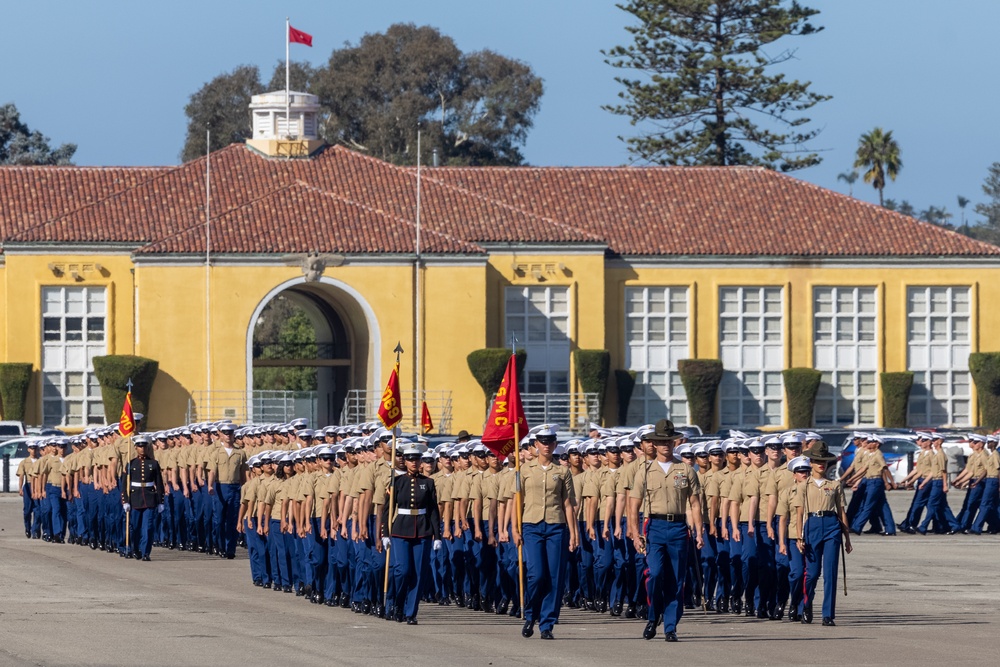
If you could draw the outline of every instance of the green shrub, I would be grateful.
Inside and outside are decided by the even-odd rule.
[[[913,372],[895,372],[893,373],[880,373],[880,381],[882,392],[882,408],[883,428],[906,428],[908,401],[913,382],[914,376]]]
[[[483,348],[470,353],[467,358],[469,369],[484,392],[487,403],[500,387],[511,352],[508,348]],[[524,392],[523,371],[526,358],[526,351],[522,349],[516,352],[515,362],[518,378],[518,388]]]
[[[158,361],[132,355],[109,355],[95,357],[93,361],[95,373],[100,383],[106,420],[111,424],[119,421],[127,390],[127,384],[130,378],[132,382],[132,401],[133,411],[144,414],[144,419],[138,424],[139,428],[148,422],[150,394],[158,371]]]
[[[817,392],[821,381],[821,372],[811,368],[790,368],[782,372],[787,400],[789,429],[805,429],[812,427]]]
[[[598,415],[603,415],[606,392],[610,370],[610,353],[606,350],[591,350],[579,349],[574,352],[574,359],[576,374],[584,393],[594,393],[598,394]]]
[[[715,417],[718,387],[723,375],[723,366],[721,360],[711,359],[688,359],[678,361],[678,368],[688,401],[689,422],[700,427],[706,433],[714,431]]]
[[[0,363],[0,413],[5,420],[24,421],[25,409],[28,389],[33,372],[33,366],[29,363]]]
[[[991,432],[1000,427],[1000,352],[982,352],[969,354],[969,369],[976,386],[980,411],[980,424]]]
[[[628,411],[631,398],[634,390],[636,379],[636,371],[617,369],[614,371],[616,382],[616,387],[618,399],[618,425],[626,425],[628,421]]]

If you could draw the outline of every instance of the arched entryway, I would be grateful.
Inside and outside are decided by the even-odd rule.
[[[313,417],[314,425],[338,424],[346,397],[351,389],[369,389],[370,379],[378,376],[377,343],[377,325],[371,308],[351,287],[322,276],[319,281],[308,282],[300,278],[276,287],[260,302],[251,319],[248,329],[247,370],[248,390],[253,396],[252,419],[257,422],[279,420],[292,414]]]

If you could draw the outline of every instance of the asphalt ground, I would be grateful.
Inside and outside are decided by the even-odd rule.
[[[452,607],[421,606],[418,626],[402,625],[308,603],[301,598],[252,587],[244,551],[233,562],[196,554],[154,549],[151,563],[138,562],[76,546],[51,544],[24,538],[17,496],[0,496],[0,665],[127,665],[132,666],[255,665],[621,665],[674,663],[688,665],[794,665],[981,664],[995,659],[1000,640],[996,601],[1000,598],[1000,536],[854,536],[855,553],[848,557],[848,595],[837,597],[837,628],[821,627],[817,599],[815,624],[750,620],[735,616],[687,612],[679,625],[679,643],[641,640],[644,622],[564,609],[553,642],[520,638],[520,621]],[[898,518],[906,511],[912,493],[892,492],[889,499]],[[950,501],[959,506],[962,496],[952,491]]]

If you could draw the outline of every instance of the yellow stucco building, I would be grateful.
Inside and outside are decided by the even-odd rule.
[[[314,99],[296,92],[291,104],[294,139],[287,139],[283,92],[254,99],[254,139],[175,168],[0,167],[0,361],[32,363],[37,371],[29,393],[27,421],[76,429],[105,420],[90,359],[100,354],[137,354],[160,362],[148,417],[151,429],[228,416],[240,421],[274,421],[303,411],[322,424],[369,416],[401,345],[403,398],[425,397],[439,431],[481,430],[486,400],[465,359],[478,348],[509,346],[512,336],[529,352],[523,392],[537,414],[571,419],[570,429],[597,415],[580,391],[571,357],[575,349],[607,349],[614,369],[635,370],[638,379],[627,420],[636,424],[668,415],[678,423],[687,422],[687,407],[676,364],[683,358],[722,358],[726,372],[718,399],[721,426],[780,426],[787,418],[781,370],[805,365],[824,372],[815,414],[817,425],[879,425],[878,372],[912,370],[917,376],[909,407],[911,425],[975,425],[979,417],[967,364],[970,351],[1000,350],[1000,327],[988,304],[1000,300],[1000,249],[774,172],[753,168],[422,168],[397,167],[339,147],[325,147],[314,138]],[[280,297],[295,303],[314,327],[317,343],[302,353],[267,354],[254,332],[269,304]],[[292,366],[316,368],[317,386],[303,393],[253,391],[254,369]],[[618,402],[612,386],[600,418],[613,424]]]

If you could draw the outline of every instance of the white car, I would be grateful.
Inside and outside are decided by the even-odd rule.
[[[9,475],[9,491],[15,494],[18,490],[18,480],[16,476],[17,469],[22,459],[28,458],[27,443],[38,438],[33,438],[19,437],[8,440],[0,444],[0,465],[2,465],[3,457],[8,455],[10,458],[8,467]],[[0,477],[0,484],[2,484],[2,477]]]

